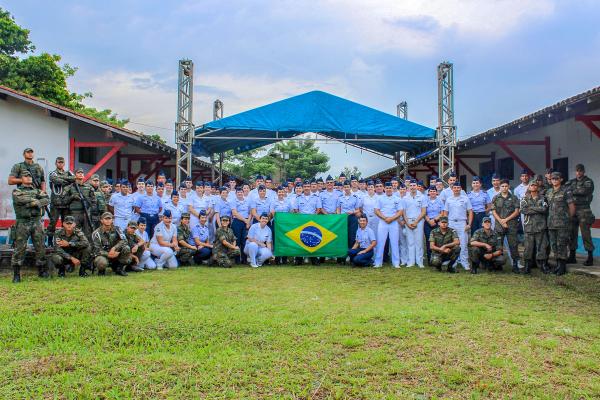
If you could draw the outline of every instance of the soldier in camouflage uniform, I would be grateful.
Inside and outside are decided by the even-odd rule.
[[[89,216],[96,207],[96,198],[94,190],[90,185],[83,183],[84,175],[84,170],[80,168],[75,171],[75,182],[71,185],[69,187],[65,196],[68,198],[69,204],[69,214],[75,218],[76,223],[83,231],[86,236],[90,240],[93,227],[89,225],[86,214],[86,207]],[[79,190],[81,193],[85,202],[82,202],[79,192]]]
[[[546,199],[549,207],[547,223],[549,238],[552,250],[557,261],[557,265],[554,271],[555,274],[562,275],[566,273],[566,263],[569,251],[570,228],[569,223],[571,219],[575,214],[575,204],[571,192],[566,189],[562,184],[562,174],[559,172],[553,172],[551,178],[553,186],[546,194]]]
[[[585,166],[579,163],[576,167],[576,177],[569,182],[568,188],[572,194],[576,210],[572,220],[571,227],[570,254],[567,263],[576,263],[575,252],[577,248],[578,232],[580,229],[584,247],[588,254],[588,258],[583,265],[588,266],[593,266],[593,253],[595,248],[592,241],[591,232],[591,227],[595,220],[595,217],[590,207],[593,198],[594,186],[594,182],[589,177],[585,175]]]
[[[482,228],[478,229],[473,235],[469,244],[469,254],[472,265],[472,273],[476,274],[481,262],[489,270],[501,270],[506,261],[503,252],[503,236],[491,228],[491,217],[484,217],[482,221]]]
[[[92,233],[92,242],[93,246],[92,253],[93,263],[94,267],[98,269],[98,275],[105,275],[106,268],[110,266],[117,275],[127,276],[125,268],[132,262],[131,251],[125,236],[119,229],[113,225],[113,217],[111,213],[105,212],[100,218],[101,226]]]
[[[139,265],[144,253],[145,249],[145,240],[136,234],[137,224],[135,221],[129,221],[126,228],[125,235],[128,245],[131,251],[132,262],[130,264],[126,269],[133,272],[141,272],[144,270]]]
[[[453,229],[448,227],[448,219],[445,215],[439,218],[439,226],[431,231],[429,239],[431,252],[431,256],[429,265],[434,267],[441,271],[443,263],[447,261],[447,271],[453,273],[457,271],[454,265],[460,254],[460,242],[457,232]]]
[[[12,168],[8,180],[8,185],[16,185],[19,187],[22,183],[22,173],[27,170],[32,178],[32,184],[34,188],[44,191],[46,190],[45,176],[43,168],[39,164],[34,162],[34,151],[30,148],[26,148],[23,153],[24,161],[16,164]]]
[[[523,216],[524,238],[524,252],[523,257],[525,261],[525,266],[524,273],[529,275],[534,260],[536,260],[543,273],[548,273],[547,260],[547,249],[548,245],[547,230],[547,214],[548,206],[544,197],[539,194],[539,184],[537,180],[532,180],[529,185],[527,192],[520,202],[520,209]]]
[[[503,242],[506,237],[513,262],[513,273],[520,273],[518,262],[519,258],[518,247],[518,238],[517,238],[519,223],[518,219],[520,211],[518,206],[520,206],[518,197],[510,192],[508,180],[505,179],[501,181],[499,194],[495,196],[492,202],[492,213],[495,219],[495,230]]]
[[[212,261],[220,266],[229,268],[233,265],[235,258],[240,256],[240,250],[236,243],[236,238],[231,228],[229,228],[230,222],[230,218],[227,216],[221,216],[221,226],[215,233],[215,240],[213,250]]]
[[[49,178],[51,194],[50,195],[51,201],[49,223],[47,230],[48,242],[48,246],[54,246],[53,237],[58,219],[64,222],[65,218],[68,214],[69,208],[69,201],[66,196],[68,190],[68,186],[75,181],[75,177],[71,172],[64,169],[65,161],[63,157],[57,157],[55,163],[56,169],[50,173]]]
[[[177,257],[181,265],[192,265],[194,257],[198,250],[197,246],[189,243],[194,243],[193,237],[189,223],[190,223],[190,214],[186,212],[181,214],[181,222],[177,229],[177,239],[180,246],[180,250],[177,254]]]
[[[100,217],[103,213],[107,211],[107,204],[105,196],[100,187],[100,182],[99,175],[95,174],[91,175],[90,184],[93,189],[96,202],[96,206],[92,208],[91,213],[92,224],[94,229],[98,228],[100,224]]]
[[[44,232],[41,219],[43,213],[42,208],[48,205],[50,201],[47,194],[43,191],[33,187],[31,173],[27,170],[20,172],[20,187],[13,190],[12,197],[13,205],[16,217],[15,232],[15,248],[12,256],[11,263],[14,273],[13,282],[17,283],[21,281],[20,270],[24,260],[29,237],[31,237],[35,250],[35,261],[39,272],[39,276],[45,278],[49,277],[45,254],[44,239]]]
[[[65,277],[66,266],[79,267],[79,276],[84,277],[89,275],[86,272],[86,268],[89,264],[91,247],[89,242],[81,230],[75,226],[75,219],[71,216],[66,216],[63,222],[63,227],[57,231],[54,237],[54,253],[51,257],[52,262],[57,269],[59,277]]]

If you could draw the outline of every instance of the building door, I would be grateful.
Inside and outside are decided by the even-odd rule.
[[[557,171],[561,173],[563,177],[563,183],[566,183],[568,179],[569,181],[568,166],[568,157],[563,158],[554,159],[553,162],[553,167],[554,171]]]

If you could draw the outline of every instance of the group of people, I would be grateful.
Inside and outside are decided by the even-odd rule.
[[[564,275],[567,262],[574,262],[579,228],[589,257],[585,265],[594,263],[590,228],[595,218],[590,209],[594,187],[582,164],[576,167],[576,178],[565,184],[560,173],[548,169],[545,178],[538,175],[532,179],[529,171],[522,171],[520,185],[511,192],[508,181],[493,174],[491,188],[485,191],[479,177],[473,177],[471,191],[466,194],[452,173],[447,186],[432,175],[428,187],[415,179],[364,180],[342,174],[336,180],[331,177],[307,180],[297,177],[276,187],[269,176],[257,176],[252,184],[231,178],[225,187],[187,178],[177,187],[161,172],[155,181],[138,178],[134,188],[129,181],[103,181],[95,174],[86,182],[83,168],[72,173],[66,169],[63,157],[56,158],[56,169],[49,174],[49,196],[43,169],[34,161],[32,148],[25,148],[24,161],[14,165],[9,176],[9,184],[17,186],[13,193],[16,222],[14,228],[13,281],[19,282],[27,241],[31,237],[35,250],[35,260],[40,277],[49,277],[44,244],[54,249],[51,259],[60,277],[77,268],[82,277],[95,270],[102,276],[109,267],[118,275],[150,269],[175,268],[181,265],[207,263],[228,267],[236,263],[246,263],[256,268],[267,262],[286,263],[287,259],[273,256],[273,227],[277,222],[276,213],[327,214],[346,214],[348,223],[348,255],[337,262],[350,262],[354,265],[380,267],[389,259],[393,268],[430,265],[454,273],[459,266],[476,274],[480,266],[492,270],[501,269],[508,257],[515,272],[529,273],[535,262],[545,274],[551,272],[547,262],[551,250],[556,260],[553,272]],[[524,233],[523,266],[518,251],[519,231]],[[45,212],[49,217],[49,225],[45,233],[41,220]],[[310,258],[314,265],[323,262],[322,257]],[[303,258],[295,258],[296,263],[303,263]],[[59,219],[62,227],[56,230]]]

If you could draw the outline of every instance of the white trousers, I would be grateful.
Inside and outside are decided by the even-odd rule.
[[[395,221],[389,224],[388,224],[381,219],[378,224],[376,238],[377,236],[377,240],[375,262],[375,266],[381,266],[383,263],[383,256],[386,240],[389,236],[389,245],[392,257],[392,264],[395,268],[400,265],[399,242],[399,224]]]
[[[460,252],[459,261],[466,270],[469,270],[470,268],[468,253],[468,246],[469,234],[465,231],[466,221],[464,220],[455,221],[453,220],[449,220],[449,227],[455,230],[458,236],[461,249]]]
[[[398,223],[399,233],[399,240],[398,240],[400,251],[400,258],[401,264],[408,265],[413,265],[409,263],[409,256],[408,258],[409,251],[409,247],[408,243],[407,234],[408,229],[405,225],[403,226]]]
[[[145,250],[141,258],[138,266],[141,268],[152,270],[157,268],[155,261],[152,259],[151,254],[149,250]]]
[[[421,220],[417,225],[416,229],[411,229],[407,227],[405,229],[408,250],[407,263],[408,266],[417,265],[420,267],[424,267],[423,260],[423,246],[424,224],[424,220]]]
[[[176,258],[176,254],[172,248],[168,247],[164,247],[157,244],[150,244],[150,251],[153,256],[157,257],[156,261],[156,265],[158,269],[162,269],[163,267],[172,268],[178,268],[178,262]]]
[[[368,227],[370,227],[373,231],[376,235],[377,234],[377,230],[378,224],[380,220],[376,215],[368,215]]]
[[[273,256],[272,252],[269,248],[265,247],[260,247],[254,242],[247,242],[244,249],[244,253],[248,256],[248,260],[251,265],[255,265],[259,266],[263,265],[265,261],[269,259]]]

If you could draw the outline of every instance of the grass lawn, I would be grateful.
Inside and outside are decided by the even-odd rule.
[[[0,276],[0,398],[187,398],[390,398],[600,398],[600,280],[571,274],[561,278],[541,276],[523,277],[508,273],[471,275],[463,272],[453,275],[418,269],[355,269],[331,266],[220,269],[203,267],[135,274],[125,278],[113,276],[42,281],[28,275],[20,285],[13,285],[8,274]]]

